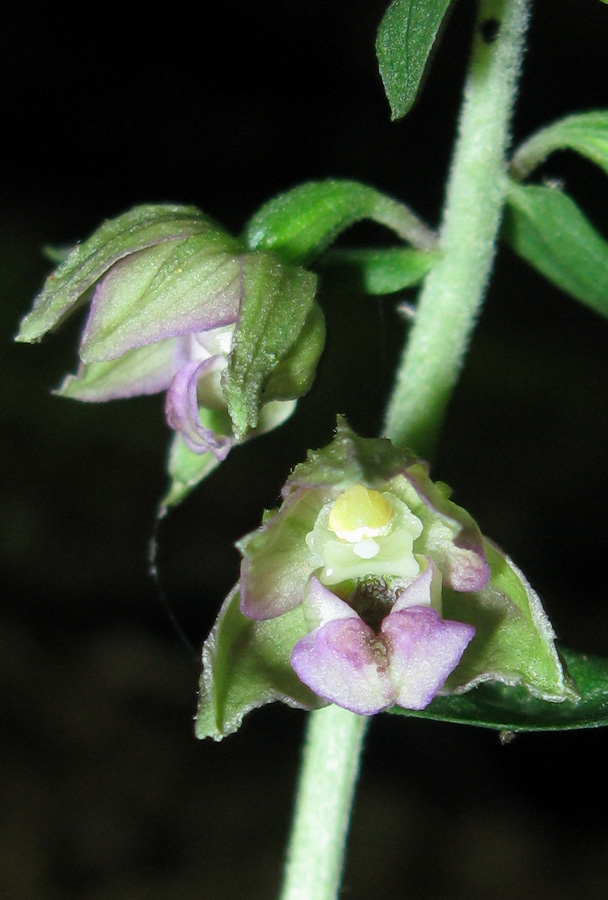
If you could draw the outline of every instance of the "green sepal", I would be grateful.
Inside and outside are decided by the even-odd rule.
[[[172,361],[175,351],[177,339],[169,339],[131,350],[115,360],[82,364],[76,375],[68,375],[54,393],[60,396],[87,402],[103,402],[109,398],[128,397],[144,393],[155,393],[163,389],[169,381],[173,372]],[[163,387],[155,387],[155,383],[162,383]],[[142,387],[151,384],[151,389]]]
[[[558,287],[602,315],[608,316],[608,242],[598,233],[571,198],[555,187],[529,185],[523,186],[512,182],[509,189],[502,234],[514,251]]]
[[[74,247],[61,264],[48,278],[31,311],[22,321],[16,340],[23,342],[34,342],[60,323],[69,314],[91,286],[118,261],[136,252],[168,240],[179,240],[200,232],[218,228],[213,221],[191,206],[145,205],[139,206],[99,227],[90,238]]]
[[[384,249],[359,249],[329,250],[319,261],[319,268],[340,280],[340,287],[375,296],[391,294],[419,284],[438,258],[438,252],[417,250],[409,247],[396,247]]]
[[[310,389],[315,376],[317,364],[324,347],[326,334],[324,315],[319,305],[314,303],[306,319],[297,341],[286,354],[272,373],[263,391],[263,401],[294,399],[300,397]]]
[[[428,60],[442,22],[452,0],[393,0],[383,18],[377,32],[376,49],[380,72],[391,110],[391,120],[401,119],[409,110],[415,101]]]
[[[314,274],[301,268],[285,265],[273,254],[262,252],[244,254],[242,258],[242,298],[239,318],[222,384],[236,439],[241,441],[249,430],[255,428],[258,422],[262,393],[278,364],[288,356],[296,346],[313,306],[317,280]],[[292,371],[307,387],[311,382],[322,347],[316,342],[315,347],[318,353],[309,355],[309,360],[314,362],[307,373],[296,367]]]
[[[240,594],[237,586],[224,602],[215,625],[203,648],[203,666],[195,731],[198,738],[210,737],[217,741],[238,730],[245,714],[256,708],[273,701],[282,701],[294,707],[313,709],[327,704],[320,700],[297,678],[289,663],[293,647],[308,631],[301,606],[275,619],[259,622],[246,618],[239,610]]]
[[[168,462],[168,470],[171,481],[170,488],[159,504],[159,517],[164,516],[170,508],[175,506],[182,502],[191,491],[219,465],[219,461],[215,455],[210,452],[198,454],[190,450],[179,433],[173,437],[170,448]]]
[[[608,110],[598,110],[571,115],[559,120],[540,130],[527,139],[517,150],[513,157],[510,168],[512,176],[519,180],[524,179],[554,151],[568,149],[578,153],[600,167],[608,174]]]
[[[239,246],[226,232],[206,228],[200,233],[176,240],[168,240],[132,255],[119,274],[117,266],[102,285],[103,301],[92,306],[78,354],[84,362],[114,359],[135,346],[153,342],[169,335],[184,334],[197,329],[191,324],[198,319],[200,330],[204,330],[206,323],[215,319],[220,325],[226,317],[235,315],[238,306],[240,265]]]
[[[363,438],[353,432],[344,418],[338,415],[336,433],[331,443],[319,450],[312,450],[308,452],[306,460],[295,467],[286,484],[287,489],[302,487],[328,487],[338,492],[358,483],[363,483],[372,488],[380,488],[391,478],[403,471],[404,463],[408,459],[386,438]],[[414,461],[414,456],[409,461]]]
[[[484,541],[484,551],[490,567],[490,578],[484,589],[464,594],[447,590],[443,592],[443,615],[447,618],[468,623],[475,627],[475,635],[456,669],[448,679],[444,689],[451,693],[459,693],[485,681],[495,681],[512,686],[520,684],[535,696],[547,701],[577,700],[578,695],[564,671],[554,644],[555,635],[537,595],[514,563],[489,542]]]
[[[276,251],[284,261],[306,264],[323,252],[342,232],[361,220],[369,219],[384,225],[422,249],[427,249],[433,242],[433,236],[407,207],[373,188],[358,182],[328,179],[330,180],[307,182],[277,196],[261,207],[248,222],[244,232],[244,240],[250,248]]]
[[[407,710],[395,707],[389,711],[393,714],[404,715],[494,729],[506,732],[543,731],[553,731],[608,726],[608,659],[559,647],[559,652],[580,694],[580,699],[566,699],[561,702],[550,702],[537,698],[521,686],[513,687],[498,683],[482,684],[466,694],[436,697],[426,709],[419,711]]]

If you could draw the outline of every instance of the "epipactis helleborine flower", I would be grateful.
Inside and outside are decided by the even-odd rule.
[[[243,558],[240,583],[224,604],[214,630],[205,645],[198,735],[220,737],[236,728],[246,711],[275,698],[308,709],[331,702],[360,714],[370,715],[391,707],[414,710],[425,709],[436,695],[461,693],[487,680],[522,686],[545,700],[561,701],[572,694],[554,645],[554,634],[534,591],[512,561],[485,539],[469,514],[450,500],[447,486],[431,480],[425,462],[396,450],[388,440],[361,439],[340,419],[335,440],[296,467],[284,488],[281,508],[265,515],[262,526],[238,542]]]
[[[253,539],[246,539],[240,544],[246,556],[242,572],[241,609],[250,618],[269,618],[284,613],[297,595],[310,631],[294,645],[290,661],[299,678],[320,697],[361,714],[372,714],[395,705],[413,709],[425,708],[459,662],[475,631],[472,625],[442,618],[442,573],[428,552],[423,522],[395,490],[376,490],[359,481],[344,490],[294,488],[293,498],[317,509],[316,517],[299,550],[299,567],[307,580],[297,579],[295,566],[286,570],[298,584],[296,592],[279,597],[267,594],[263,603],[257,588],[265,584],[266,566],[274,566],[274,541],[270,533],[283,526],[281,515],[291,516],[295,527],[297,512],[286,505]],[[453,554],[462,558],[451,567],[442,565],[447,580],[455,588],[463,582],[483,589],[490,575],[481,547],[468,550],[454,546]],[[253,547],[265,528],[269,539],[265,548]],[[304,554],[307,558],[306,570],[302,564]]]
[[[441,618],[441,574],[432,561],[414,555],[413,543],[423,532],[422,523],[397,496],[355,484],[323,507],[306,543],[323,557],[323,566],[308,581],[302,603],[312,630],[294,646],[290,662],[301,680],[320,696],[360,714],[372,714],[394,705],[412,709],[425,708],[459,662],[474,633],[473,626]]]
[[[224,459],[233,444],[253,432],[272,428],[290,415],[297,399],[310,387],[324,342],[324,318],[315,300],[316,276],[300,267],[283,263],[274,253],[250,250],[193,207],[141,206],[101,226],[88,240],[74,248],[47,281],[31,312],[23,319],[17,341],[34,342],[59,325],[74,309],[90,299],[89,310],[79,348],[79,372],[66,378],[57,393],[67,397],[93,402],[166,391],[166,419],[190,453]]]

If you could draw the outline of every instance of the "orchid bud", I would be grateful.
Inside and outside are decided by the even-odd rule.
[[[165,411],[167,422],[176,433],[171,460],[176,500],[217,462],[225,458],[232,446],[253,433],[275,427],[292,413],[297,399],[310,387],[324,342],[323,315],[315,302],[316,276],[302,268],[282,262],[274,253],[250,250],[193,207],[142,206],[102,225],[87,241],[76,246],[47,281],[31,312],[23,319],[17,341],[34,342],[59,325],[75,309],[89,300],[89,309],[78,351],[80,363],[77,373],[66,378],[56,393],[90,403],[166,391]]]

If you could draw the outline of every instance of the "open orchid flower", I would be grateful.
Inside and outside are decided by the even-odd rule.
[[[484,538],[472,517],[449,499],[449,488],[430,479],[426,463],[398,451],[388,440],[361,439],[340,419],[335,440],[296,467],[284,488],[281,508],[266,515],[261,526],[238,543],[243,557],[240,583],[227,599],[204,649],[197,734],[218,739],[236,729],[247,711],[275,699],[306,708],[333,703],[365,716],[393,707],[409,710],[424,710],[437,695],[460,693],[488,680],[523,686],[541,699],[559,701],[574,696],[554,646],[554,634],[534,591],[510,559]]]
[[[98,402],[166,391],[165,411],[168,424],[177,434],[171,458],[177,467],[174,477],[192,483],[216,461],[223,460],[233,445],[249,435],[274,427],[291,415],[297,399],[310,387],[324,342],[323,315],[314,300],[317,279],[311,272],[285,263],[272,253],[250,250],[193,207],[144,206],[103,224],[87,241],[76,246],[50,277],[22,324],[17,340],[33,342],[59,325],[74,309],[91,299],[78,353],[80,362],[77,373],[66,378],[56,393],[82,401]],[[198,463],[191,455],[211,457]]]
[[[427,706],[459,662],[475,631],[473,625],[442,619],[441,595],[442,573],[428,551],[424,524],[406,500],[407,494],[394,483],[391,490],[378,491],[359,481],[344,490],[307,491],[309,505],[314,495],[319,512],[298,553],[309,556],[309,573],[299,601],[311,631],[294,646],[290,663],[302,681],[319,696],[362,714],[372,714],[396,704],[413,710]],[[469,559],[461,558],[458,579],[444,559],[464,553],[455,541],[463,526],[455,518],[443,537],[444,551],[436,556],[453,588],[461,579],[483,589],[490,575],[481,544],[470,522]],[[265,565],[273,566],[275,538],[271,537],[265,553],[260,546],[250,557],[248,538],[241,543],[246,555],[243,572],[241,609],[252,618],[272,617],[274,603],[259,605],[258,585],[264,585]],[[281,526],[281,512],[264,527],[269,535]],[[276,606],[284,609],[284,598]]]

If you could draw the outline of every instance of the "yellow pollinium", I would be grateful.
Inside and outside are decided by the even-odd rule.
[[[328,528],[336,534],[338,538],[351,542],[357,542],[365,538],[374,537],[386,533],[395,514],[393,507],[381,493],[358,484],[344,491],[333,504],[328,517]]]

